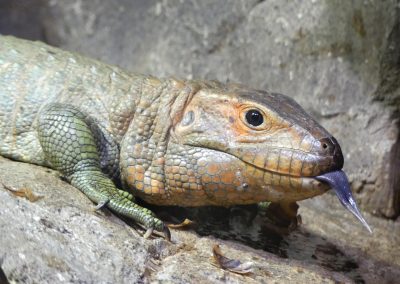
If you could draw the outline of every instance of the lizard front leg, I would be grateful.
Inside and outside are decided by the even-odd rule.
[[[154,229],[163,232],[168,240],[170,236],[168,228],[149,210],[134,203],[134,197],[127,192],[117,188],[112,181],[101,169],[99,147],[96,141],[96,132],[93,128],[93,121],[79,110],[75,107],[69,105],[53,104],[45,107],[39,116],[38,131],[39,140],[44,152],[46,158],[51,164],[53,168],[61,172],[72,185],[79,189],[93,201],[97,204],[97,209],[105,206],[117,213],[128,217],[145,226],[147,230],[145,237],[149,237]]]

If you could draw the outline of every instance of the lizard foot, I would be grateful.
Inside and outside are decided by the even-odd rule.
[[[164,229],[160,230],[155,230],[153,227],[149,228],[144,227],[142,224],[137,224],[144,230],[146,230],[144,234],[143,235],[144,238],[147,239],[151,237],[153,235],[160,237],[162,237],[168,241],[171,242],[171,234],[169,228],[164,224],[163,223]]]
[[[110,198],[108,203],[106,204],[108,208],[117,213],[132,219],[146,228],[146,231],[143,238],[149,238],[153,234],[154,230],[161,232],[166,239],[170,242],[171,236],[170,231],[163,221],[157,218],[154,213],[150,210],[146,208],[142,207],[125,197],[119,196],[118,195]]]

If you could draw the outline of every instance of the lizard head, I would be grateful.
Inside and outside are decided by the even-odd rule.
[[[126,186],[136,191],[137,195],[148,202],[161,205],[196,206],[212,205],[225,206],[252,204],[264,201],[292,204],[297,201],[319,195],[332,188],[343,205],[349,210],[370,230],[358,209],[351,192],[347,178],[343,170],[343,157],[341,149],[336,139],[310,116],[292,99],[283,95],[252,89],[236,84],[223,84],[216,82],[187,82],[172,80],[161,86],[158,103],[152,104],[145,100],[138,106],[138,110],[147,109],[136,114],[130,125],[132,135],[125,137],[121,144],[122,176]],[[149,124],[146,129],[139,130],[146,120]]]
[[[186,106],[180,120],[173,127],[172,141],[182,146],[182,151],[189,156],[197,156],[195,168],[200,172],[202,186],[209,199],[214,199],[216,204],[253,203],[264,200],[273,201],[297,201],[319,195],[329,189],[329,185],[314,178],[323,174],[339,170],[343,167],[343,156],[337,140],[303,110],[294,100],[284,95],[246,88],[239,85],[221,85],[200,89],[193,97]],[[187,154],[188,149],[196,154]]]

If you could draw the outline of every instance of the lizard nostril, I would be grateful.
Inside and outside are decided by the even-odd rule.
[[[320,139],[320,144],[321,150],[325,153],[329,154],[333,154],[335,150],[336,146],[337,148],[337,143],[330,138],[324,138]]]
[[[326,155],[332,156],[333,160],[333,164],[334,168],[339,168],[339,169],[343,167],[343,156],[339,144],[334,137],[327,137],[319,140],[320,142],[321,151]]]

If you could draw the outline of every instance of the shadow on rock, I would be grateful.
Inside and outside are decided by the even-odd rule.
[[[286,259],[293,259],[321,267],[327,270],[342,273],[357,283],[368,283],[372,281],[370,276],[365,277],[365,269],[359,267],[359,257],[353,257],[354,253],[359,256],[368,258],[377,266],[384,269],[390,267],[389,272],[383,270],[377,277],[385,282],[390,282],[400,276],[400,268],[392,264],[385,263],[375,260],[357,248],[351,248],[352,254],[346,253],[347,248],[336,244],[324,237],[310,231],[300,225],[298,228],[291,230],[287,228],[288,224],[260,209],[255,206],[237,206],[232,208],[212,207],[195,208],[165,207],[152,208],[168,222],[181,223],[186,217],[195,222],[195,226],[191,227],[201,236],[207,236],[211,235],[221,239],[238,241],[253,248],[264,250]]]

